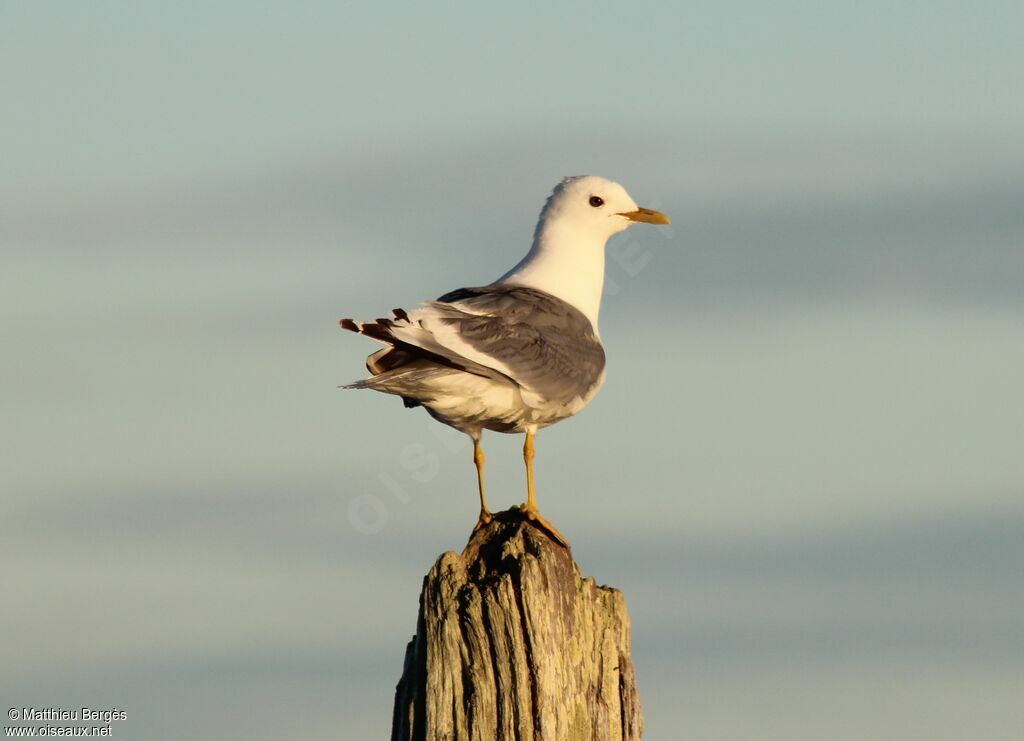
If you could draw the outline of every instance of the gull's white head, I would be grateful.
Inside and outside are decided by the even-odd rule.
[[[596,330],[604,279],[604,248],[609,238],[635,223],[668,224],[670,220],[660,212],[638,206],[622,186],[615,182],[596,176],[567,177],[556,186],[541,212],[530,252],[498,281],[529,286],[559,297],[581,310],[590,319]]]
[[[541,237],[546,228],[556,228],[565,235],[573,234],[582,241],[601,240],[601,245],[613,235],[638,222],[658,224],[669,224],[668,218],[659,212],[639,207],[621,184],[596,176],[576,176],[566,178],[554,188],[541,213],[534,239]]]

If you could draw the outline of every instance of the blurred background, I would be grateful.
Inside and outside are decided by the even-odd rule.
[[[1024,683],[1024,137],[1024,6],[1017,2],[787,3],[459,4],[396,8],[366,3],[0,3],[0,310],[1,489],[0,695],[8,707],[116,707],[128,713],[113,729],[116,738],[384,739],[422,577],[442,550],[461,549],[478,512],[469,443],[393,398],[335,388],[359,377],[373,344],[337,329],[338,317],[368,318],[501,275],[526,252],[542,201],[562,176],[592,172],[623,182],[638,203],[670,214],[671,229],[635,228],[611,242],[601,330],[609,358],[607,385],[588,410],[538,436],[538,497],[542,510],[570,539],[583,572],[625,591],[633,621],[634,654],[650,739],[1018,739]],[[486,435],[491,504],[504,509],[525,498],[519,437]]]

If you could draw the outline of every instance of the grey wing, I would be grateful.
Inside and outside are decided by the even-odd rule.
[[[462,289],[452,292],[429,304],[435,313],[433,318],[457,333],[458,337],[477,354],[495,359],[495,367],[522,387],[548,402],[568,404],[588,394],[601,380],[605,365],[605,352],[588,318],[570,304],[542,291],[518,286],[494,285],[480,288]]]

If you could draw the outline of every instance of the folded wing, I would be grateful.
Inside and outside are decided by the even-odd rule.
[[[360,324],[342,319],[342,327],[364,334],[390,346],[370,356],[366,366],[375,375],[399,371],[406,366],[434,363],[477,375],[507,379],[518,387],[526,404],[533,406],[548,403],[569,403],[586,396],[601,381],[605,363],[604,351],[589,320],[577,309],[550,294],[525,287],[500,284],[476,288],[466,288],[451,292],[411,312],[395,311],[395,319]]]

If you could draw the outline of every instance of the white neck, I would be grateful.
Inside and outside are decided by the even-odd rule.
[[[609,236],[602,234],[587,234],[557,220],[551,220],[539,226],[530,252],[514,267],[496,282],[522,285],[540,290],[560,298],[581,311],[590,320],[596,334],[604,281],[605,245]]]

